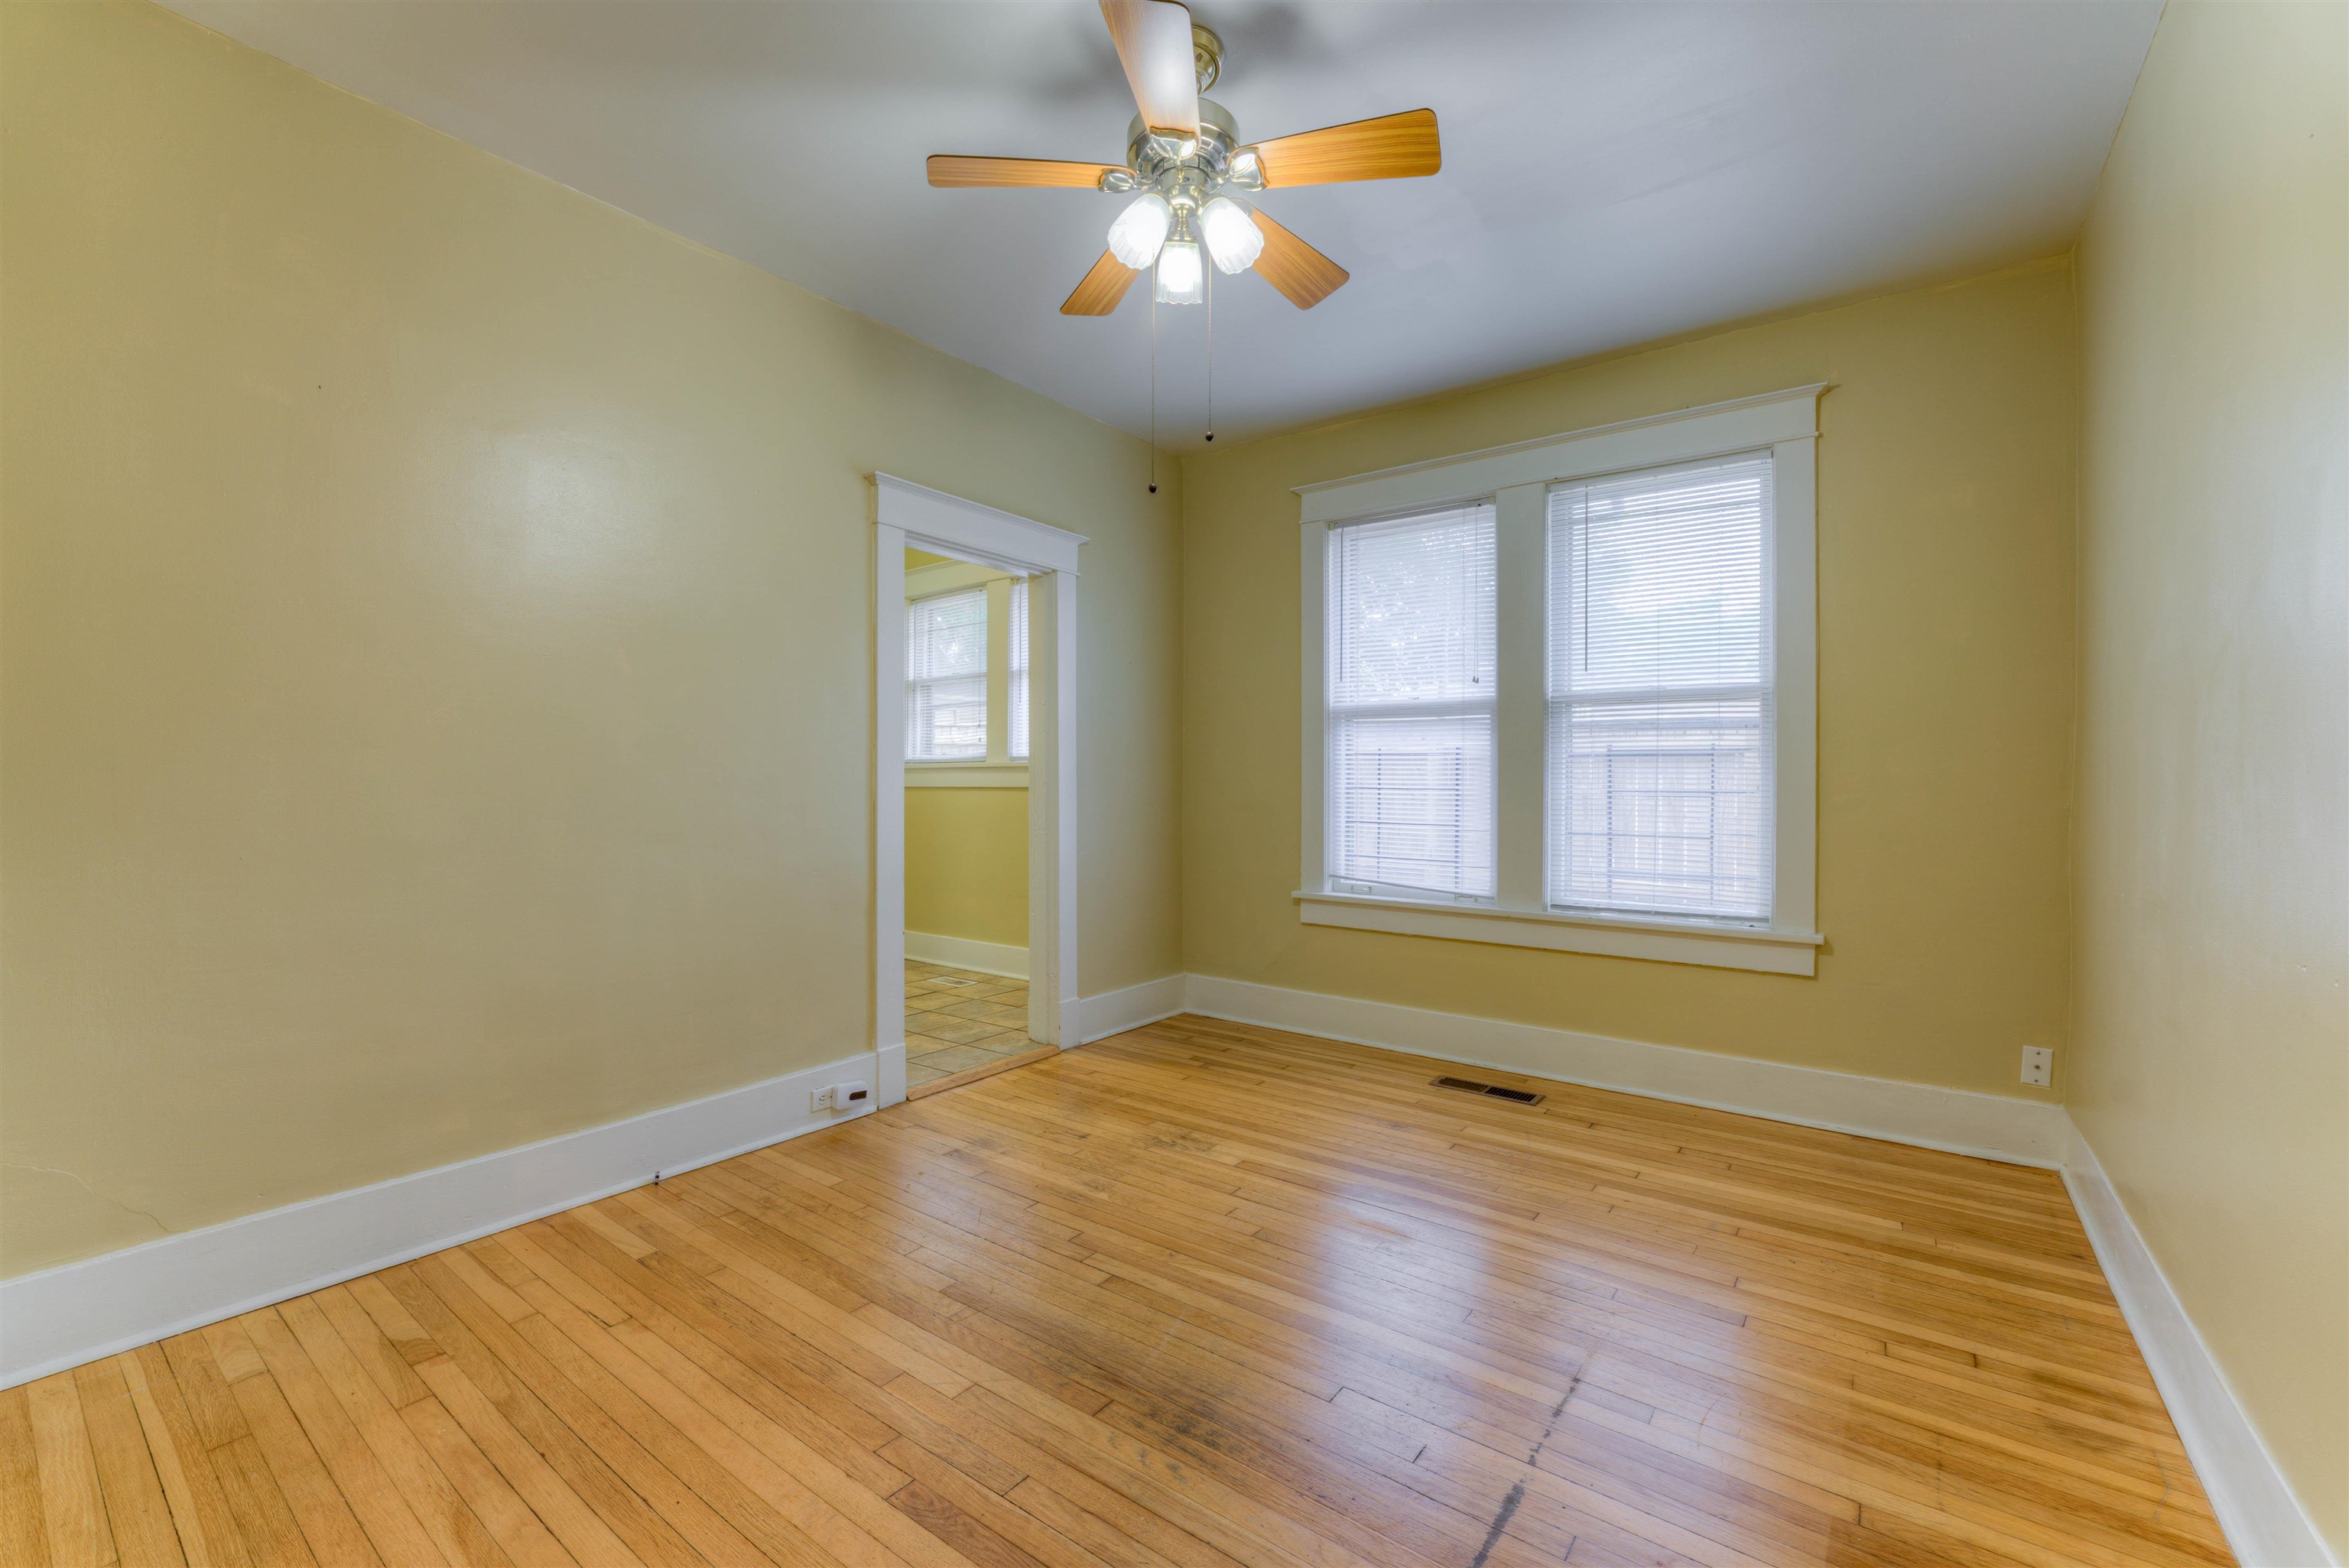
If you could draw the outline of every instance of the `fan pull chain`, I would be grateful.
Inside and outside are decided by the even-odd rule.
[[[1155,292],[1154,287],[1150,305],[1150,412],[1149,433],[1149,493],[1155,494],[1158,489],[1155,480],[1155,377],[1157,337],[1157,319]]]
[[[1214,377],[1214,276],[1216,269],[1211,264],[1204,268],[1207,331],[1206,366],[1207,371],[1206,441],[1211,443],[1215,440],[1213,402]]]

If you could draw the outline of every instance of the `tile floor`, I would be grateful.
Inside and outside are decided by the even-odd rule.
[[[1027,984],[1023,981],[908,960],[905,965],[908,1088],[1036,1049],[1027,1032]]]

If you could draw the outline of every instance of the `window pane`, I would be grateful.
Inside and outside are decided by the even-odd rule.
[[[1572,633],[1553,650],[1553,688],[1579,694],[1759,683],[1764,676],[1764,535],[1768,509],[1769,459],[1749,458],[1697,468],[1658,471],[1560,488],[1551,495],[1552,593],[1567,596],[1562,618],[1553,612],[1553,627]]]
[[[921,760],[983,758],[987,754],[986,684],[984,676],[912,683],[909,695],[913,728],[916,742],[910,754]]]
[[[1494,514],[1491,506],[1475,505],[1331,531],[1328,553],[1328,701],[1329,875],[1343,881],[1482,899],[1494,895],[1495,736]]]
[[[1478,505],[1422,517],[1338,528],[1330,535],[1330,700],[1333,706],[1416,701],[1491,701],[1494,684],[1494,511]]]
[[[915,601],[907,606],[907,758],[917,761],[985,758],[988,748],[986,701],[986,589],[979,587]]]
[[[952,676],[984,675],[986,668],[986,593],[983,586],[915,601],[908,607],[908,679],[924,679]]]
[[[1772,900],[1775,739],[1766,586],[1772,501],[1770,458],[1763,453],[1557,487],[1550,495],[1548,530],[1548,705],[1546,814],[1547,900],[1551,905],[1767,920]]]
[[[1494,718],[1490,711],[1466,715],[1353,717],[1333,712],[1330,724],[1332,874],[1346,880],[1470,896],[1490,896],[1493,891]]]
[[[1549,730],[1551,901],[1554,904],[1754,918],[1769,914],[1769,839],[1771,810],[1764,704],[1757,700],[1667,704],[1553,705]]]

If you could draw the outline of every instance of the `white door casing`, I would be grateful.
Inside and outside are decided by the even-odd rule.
[[[904,552],[909,545],[1030,575],[1030,1032],[1038,1042],[1064,1047],[1077,1043],[1077,934],[1076,666],[1079,552],[1084,537],[885,474],[874,473],[874,1035],[875,1100],[885,1106],[905,1099],[904,974],[905,656]]]

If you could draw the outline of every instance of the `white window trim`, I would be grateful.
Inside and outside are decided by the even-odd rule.
[[[983,760],[905,763],[905,787],[924,789],[950,788],[1027,789],[1030,779],[1026,762],[999,764]]]
[[[1297,903],[1302,923],[1803,975],[1816,974],[1816,404],[1827,384],[1816,384],[1297,488],[1301,500],[1302,852]],[[1547,910],[1543,888],[1544,547],[1547,491],[1556,483],[1766,449],[1774,457],[1773,572],[1776,741],[1774,906],[1768,924]],[[1499,651],[1495,902],[1475,904],[1402,898],[1333,886],[1326,872],[1326,550],[1331,524],[1485,498],[1496,505]]]
[[[983,758],[906,761],[905,781],[907,788],[1028,789],[1030,782],[1029,761],[1009,756],[1009,597],[1010,578],[999,568],[960,561],[945,561],[910,569],[905,573],[906,603],[969,587],[985,586],[988,590],[988,756]]]

